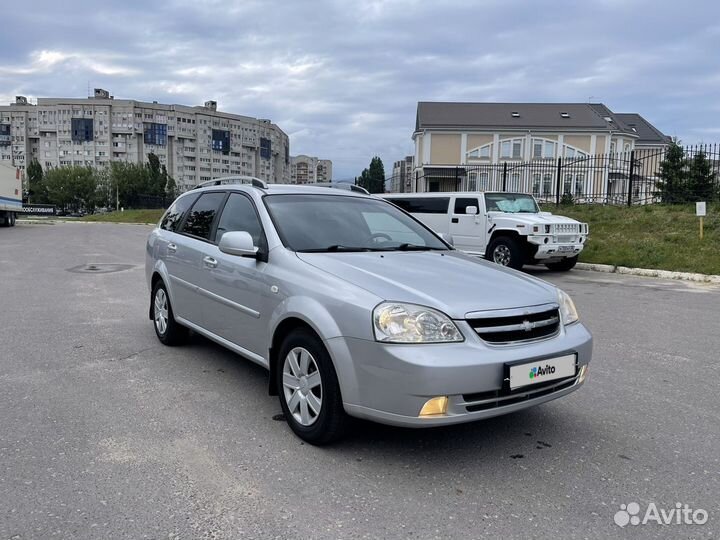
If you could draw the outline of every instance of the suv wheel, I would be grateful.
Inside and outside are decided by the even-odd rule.
[[[172,308],[167,290],[162,280],[159,280],[153,288],[152,299],[152,316],[154,329],[159,340],[165,345],[170,346],[177,345],[183,342],[187,335],[187,329],[175,322]]]
[[[285,417],[293,432],[302,439],[313,445],[322,445],[336,441],[343,436],[348,419],[343,407],[338,381],[331,359],[320,339],[308,330],[298,329],[289,334],[283,341],[279,351],[277,375],[277,386],[282,409]]]
[[[511,237],[507,236],[501,236],[492,241],[487,251],[487,258],[492,262],[515,269],[521,269],[524,263],[524,255],[523,250],[518,241]]]
[[[569,257],[556,262],[546,263],[546,267],[551,270],[560,271],[568,271],[575,267],[575,266],[578,261],[578,256],[573,257]]]

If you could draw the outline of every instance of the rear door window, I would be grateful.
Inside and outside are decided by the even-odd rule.
[[[190,210],[182,229],[182,233],[209,241],[213,223],[226,196],[224,192],[203,193]]]
[[[389,198],[388,200],[409,213],[426,214],[446,214],[448,211],[450,197],[419,197],[417,198],[399,198],[395,199]]]

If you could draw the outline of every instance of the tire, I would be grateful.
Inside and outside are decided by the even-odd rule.
[[[153,289],[151,299],[151,305],[153,325],[156,334],[161,343],[167,346],[172,346],[179,345],[185,342],[189,331],[175,321],[168,293],[165,285],[162,280],[158,280]]]
[[[15,213],[11,213],[10,216],[10,227],[14,227],[16,223],[16,215]]]
[[[293,331],[284,339],[280,347],[277,361],[276,380],[280,402],[285,417],[291,429],[299,438],[313,445],[326,445],[342,438],[349,422],[349,418],[344,410],[336,373],[330,356],[319,338],[309,330],[300,328]]]
[[[521,244],[515,238],[508,236],[500,236],[493,240],[487,250],[486,258],[492,262],[518,270],[521,269],[525,262],[525,254]]]
[[[8,212],[5,212],[3,217],[3,221],[2,226],[5,227],[10,227],[11,225],[11,220],[10,215],[12,215]]]
[[[557,262],[547,263],[544,265],[551,270],[558,271],[568,271],[575,267],[578,261],[578,256],[563,259]]]

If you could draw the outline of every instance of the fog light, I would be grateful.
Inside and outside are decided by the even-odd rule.
[[[428,417],[432,416],[445,415],[447,410],[448,399],[447,396],[439,396],[431,399],[426,402],[419,413],[419,417]]]
[[[579,381],[579,383],[583,383],[587,376],[588,368],[588,364],[584,365],[580,368]]]

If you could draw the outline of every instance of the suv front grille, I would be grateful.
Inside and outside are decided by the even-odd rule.
[[[557,307],[531,313],[526,313],[512,314],[494,317],[468,318],[468,323],[484,342],[494,344],[509,344],[526,342],[546,338],[554,335],[559,331],[560,321],[559,311]]]

